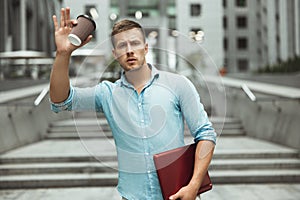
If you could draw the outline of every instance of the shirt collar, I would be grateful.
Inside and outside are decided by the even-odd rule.
[[[147,64],[148,66],[151,70],[151,78],[148,83],[145,87],[146,87],[152,84],[155,79],[159,77],[159,70],[155,67],[148,63]],[[120,81],[121,81],[121,85],[127,86],[128,87],[133,88],[132,84],[129,83],[126,79],[124,70],[122,70]]]

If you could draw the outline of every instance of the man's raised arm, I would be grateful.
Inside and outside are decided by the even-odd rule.
[[[55,33],[56,56],[51,73],[50,78],[50,98],[52,102],[56,103],[60,103],[67,99],[69,92],[70,88],[69,73],[69,65],[72,52],[78,48],[84,45],[90,41],[92,37],[91,34],[83,43],[83,44],[78,47],[72,45],[68,39],[68,36],[71,31],[73,26],[77,24],[77,20],[70,20],[70,8],[62,8],[60,14],[61,14],[59,23],[56,16],[54,14],[53,18]]]

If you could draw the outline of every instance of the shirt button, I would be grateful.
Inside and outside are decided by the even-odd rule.
[[[152,172],[149,170],[146,172],[149,174]]]
[[[148,151],[147,153],[146,151],[145,155],[149,155]]]

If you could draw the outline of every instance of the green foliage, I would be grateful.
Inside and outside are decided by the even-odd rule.
[[[275,64],[270,66],[271,65],[268,65],[258,70],[258,73],[286,73],[299,72],[300,70],[300,57],[298,56],[297,56],[293,58],[290,58],[286,61]]]

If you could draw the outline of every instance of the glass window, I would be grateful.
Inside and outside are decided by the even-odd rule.
[[[239,37],[241,38],[237,38],[237,48],[240,50],[246,50],[248,47],[248,39],[244,37]]]
[[[247,1],[245,0],[236,0],[235,3],[237,7],[246,7],[247,5]]]
[[[192,28],[189,33],[191,39],[197,42],[203,42],[205,34],[203,30],[200,28]]]
[[[223,0],[223,7],[226,8],[227,6],[227,0]]]
[[[199,4],[191,4],[190,8],[190,12],[191,16],[200,16],[201,12],[201,5]]]
[[[223,40],[223,46],[224,50],[227,50],[228,48],[228,40],[229,39],[225,38]]]
[[[248,71],[249,65],[249,61],[246,59],[238,59],[237,61],[237,65],[239,72],[244,72]]]
[[[246,16],[237,16],[236,19],[236,27],[239,28],[247,28],[247,21],[248,21]]]
[[[94,19],[98,18],[99,16],[98,9],[97,11],[96,5],[86,5],[85,8],[85,14],[93,18]],[[94,41],[97,40],[96,34],[94,30],[92,33],[93,39]]]
[[[223,28],[226,29],[227,29],[227,17],[225,15],[223,18]]]

